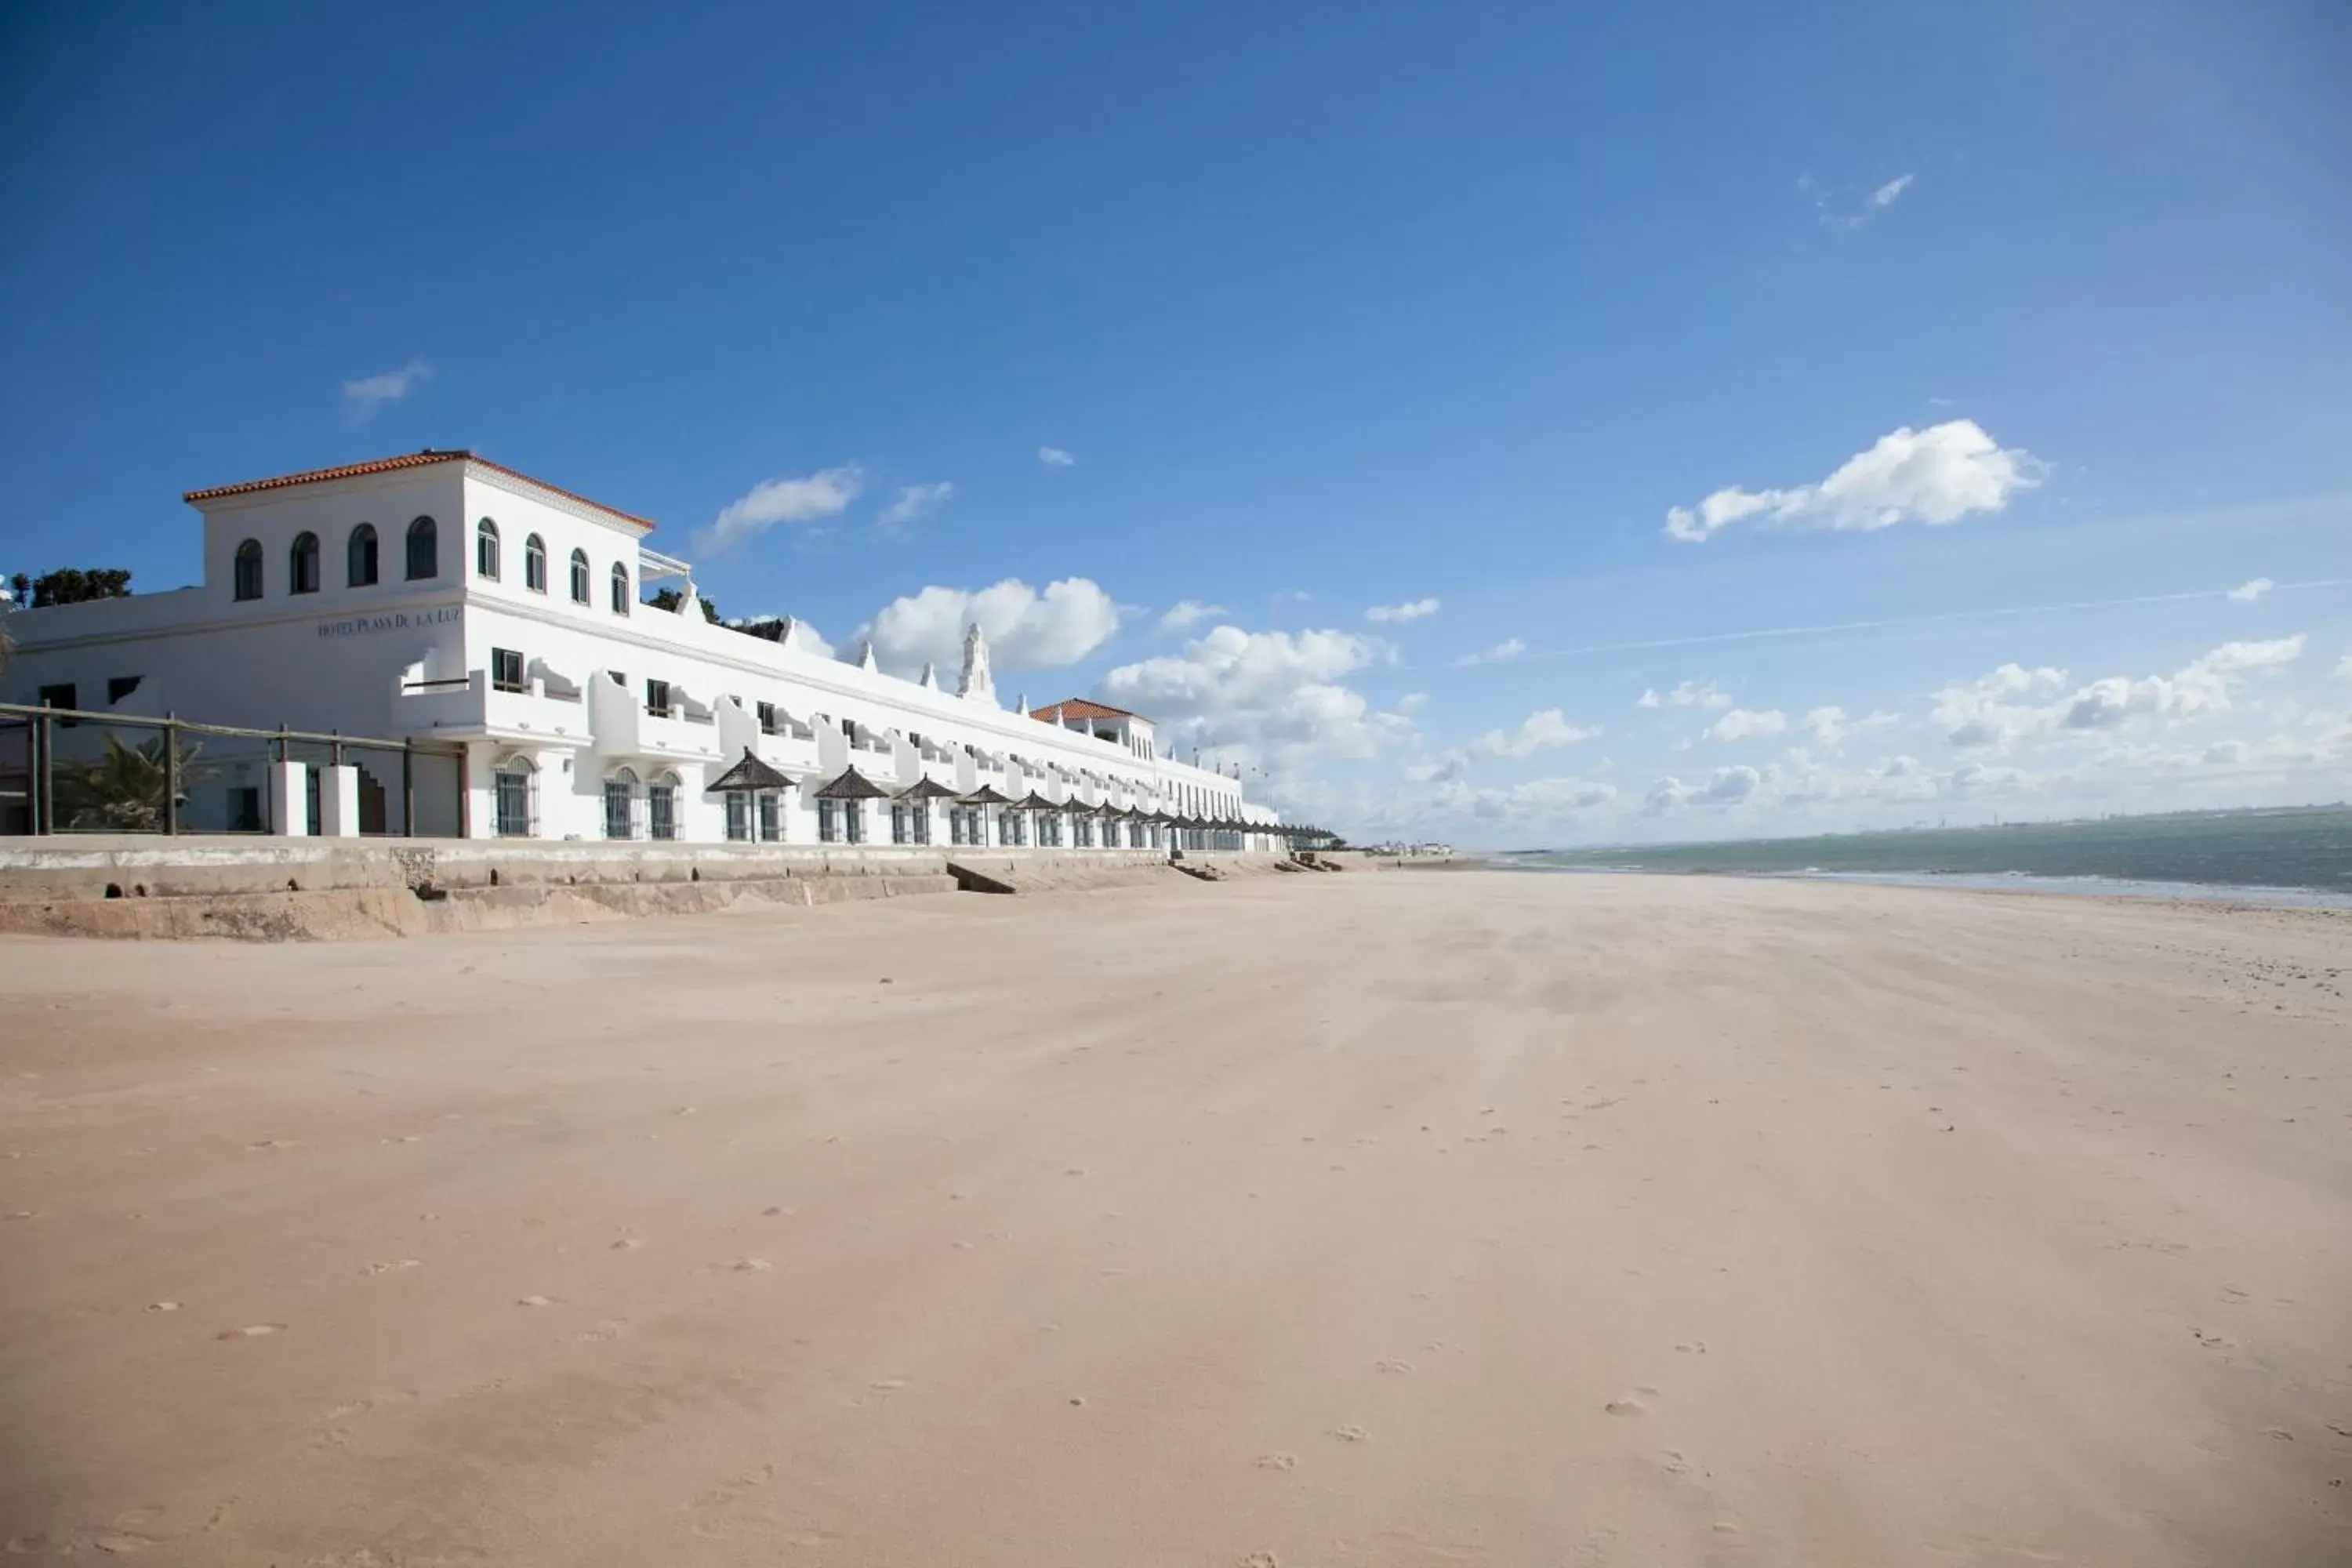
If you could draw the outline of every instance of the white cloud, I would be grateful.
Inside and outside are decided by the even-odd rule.
[[[2275,587],[2274,581],[2266,577],[2256,577],[2234,589],[2229,591],[2226,596],[2232,601],[2242,603],[2252,603],[2262,598]]]
[[[1181,655],[1157,657],[1110,670],[1097,691],[1107,701],[1152,714],[1173,752],[1175,738],[1277,767],[1331,758],[1363,757],[1412,732],[1411,721],[1400,713],[1379,713],[1361,694],[1343,685],[1340,678],[1390,657],[1387,647],[1377,640],[1338,630],[1248,632],[1226,624],[1187,644]]]
[[[1429,700],[1425,692],[1411,692],[1399,697],[1394,706],[1397,713],[1409,714],[1418,711],[1426,705]]]
[[[1706,739],[1726,742],[1780,734],[1787,729],[1787,716],[1780,710],[1755,710],[1734,708],[1704,732]]]
[[[2009,746],[2029,737],[2115,729],[2135,721],[2172,723],[2231,710],[2232,685],[2253,672],[2283,667],[2301,658],[2306,638],[2302,634],[2266,641],[2234,641],[2217,647],[2168,676],[2104,678],[2069,690],[2066,671],[2046,667],[2030,670],[2009,663],[1969,684],[1948,686],[1935,695],[1935,717],[1953,745],[1965,748]]]
[[[1049,467],[1066,468],[1075,466],[1076,459],[1073,454],[1066,450],[1049,446],[1040,446],[1036,452],[1037,459],[1043,464]]]
[[[1159,629],[1163,632],[1182,631],[1204,620],[1229,614],[1224,606],[1186,598],[1166,612],[1160,619]]]
[[[1568,777],[1532,780],[1512,786],[1504,794],[1504,808],[1507,815],[1538,816],[1551,816],[1599,807],[1614,802],[1618,792],[1612,784]]]
[[[364,424],[386,405],[398,402],[432,375],[430,366],[414,359],[398,370],[345,382],[341,388],[347,414],[353,424]]]
[[[1456,782],[1467,778],[1470,759],[1462,751],[1452,751],[1433,759],[1408,765],[1404,770],[1404,776],[1408,782],[1422,784],[1435,783],[1442,784]]]
[[[1848,716],[1843,708],[1832,705],[1815,708],[1807,712],[1802,721],[1804,729],[1816,743],[1825,748],[1836,748],[1851,729]]]
[[[978,592],[932,585],[887,605],[857,636],[873,639],[878,662],[894,672],[908,673],[928,661],[950,673],[960,668],[965,626],[977,621],[988,637],[993,664],[999,671],[1063,668],[1094,652],[1118,630],[1120,616],[1117,603],[1092,580],[1075,577],[1051,583],[1041,591],[1018,579],[1007,579]]]
[[[1601,731],[1570,724],[1559,708],[1532,712],[1516,731],[1494,730],[1472,743],[1471,750],[1480,754],[1502,757],[1525,757],[1541,750],[1576,743],[1597,736]]]
[[[863,470],[855,465],[844,465],[803,478],[782,478],[763,480],[719,512],[711,524],[695,534],[698,549],[721,552],[778,523],[802,523],[838,515],[858,496],[864,486]]]
[[[2335,673],[2338,678],[2352,679],[2352,651],[2347,651],[2336,668]]]
[[[1664,814],[1687,805],[1727,806],[1740,804],[1757,792],[1763,776],[1754,767],[1740,765],[1717,769],[1705,784],[1686,784],[1671,774],[1653,784],[1645,802],[1645,809],[1654,814]]]
[[[1916,174],[1906,172],[1886,181],[1865,194],[1853,211],[1833,210],[1832,201],[1839,194],[1809,172],[1798,177],[1797,191],[1811,203],[1823,227],[1845,234],[1861,229],[1896,202],[1916,182]]]
[[[1440,600],[1434,597],[1425,597],[1394,605],[1373,605],[1365,611],[1365,618],[1379,623],[1406,623],[1434,615],[1441,607]]]
[[[1527,653],[1528,646],[1520,637],[1512,637],[1485,650],[1462,657],[1456,662],[1457,666],[1467,667],[1484,664],[1511,662]]]
[[[1733,705],[1733,699],[1710,681],[1697,682],[1686,679],[1664,695],[1654,689],[1645,689],[1635,704],[1637,708],[1654,710],[1669,705],[1676,707],[1697,707],[1707,710],[1727,709]]]
[[[876,526],[880,531],[893,531],[935,510],[954,496],[954,486],[950,480],[902,487],[897,499],[877,518]]]
[[[1736,522],[1759,517],[1766,527],[1867,531],[1913,521],[1931,525],[1948,524],[1975,512],[2001,510],[2014,494],[2039,484],[2043,464],[2021,448],[2002,448],[1971,419],[1957,419],[1917,430],[1899,426],[1817,483],[1753,491],[1734,486],[1717,489],[1694,508],[1671,508],[1664,531],[1677,541],[1702,542]]]

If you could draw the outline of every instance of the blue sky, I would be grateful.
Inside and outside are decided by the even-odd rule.
[[[902,668],[946,647],[968,613],[996,626],[1003,681],[1038,701],[1086,690],[1147,710],[1299,812],[1355,830],[1513,846],[1725,835],[2352,795],[2352,7],[2131,3],[2060,6],[962,6],[544,9],[12,5],[0,17],[0,567],[121,563],[161,588],[198,570],[187,488],[424,447],[460,445],[660,521],[722,609],[800,615],[845,649],[866,632]]]

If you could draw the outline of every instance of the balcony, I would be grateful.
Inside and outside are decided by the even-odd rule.
[[[458,678],[426,679],[414,670],[398,679],[393,708],[395,732],[424,738],[508,740],[580,745],[587,743],[589,726],[580,691],[561,679],[537,670],[520,683],[493,681],[488,671],[478,668]]]
[[[634,691],[602,675],[590,680],[587,701],[588,729],[599,752],[609,757],[633,757],[684,763],[718,761],[723,755],[719,727],[709,711],[676,698],[661,712],[648,711]]]

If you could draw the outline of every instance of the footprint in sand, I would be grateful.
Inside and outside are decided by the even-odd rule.
[[[1286,1472],[1295,1469],[1297,1464],[1297,1456],[1285,1452],[1276,1452],[1259,1456],[1255,1462],[1258,1468]]]
[[[1646,1406],[1634,1398],[1628,1396],[1608,1401],[1603,1407],[1606,1413],[1622,1417],[1636,1417],[1645,1414]]]
[[[1415,1371],[1414,1363],[1402,1358],[1383,1358],[1376,1363],[1376,1369],[1381,1373],[1396,1375],[1410,1374]]]
[[[774,1266],[771,1260],[756,1258],[745,1258],[733,1265],[734,1270],[740,1272],[766,1272],[772,1271]]]
[[[89,1543],[100,1552],[110,1555],[127,1555],[135,1553],[159,1543],[154,1538],[117,1531],[90,1537]]]
[[[283,1331],[286,1325],[275,1323],[260,1323],[226,1330],[215,1335],[216,1340],[226,1341],[268,1336]]]
[[[173,1312],[180,1310],[181,1303],[172,1300],[165,1300],[150,1303],[146,1310],[156,1312]]]
[[[1363,1442],[1368,1437],[1368,1431],[1364,1426],[1353,1424],[1346,1424],[1333,1429],[1331,1436],[1343,1441],[1350,1443]]]
[[[524,1307],[540,1308],[546,1307],[553,1304],[552,1300],[545,1296],[533,1294],[519,1298],[517,1304]]]
[[[393,1261],[379,1261],[369,1263],[364,1272],[371,1276],[421,1267],[421,1260],[414,1258],[403,1258]]]
[[[625,1237],[611,1243],[610,1250],[635,1250],[642,1247],[644,1244],[643,1238],[632,1237]]]
[[[891,1393],[905,1389],[908,1385],[908,1379],[896,1377],[873,1380],[868,1384],[869,1390],[878,1393]]]
[[[1236,1568],[1280,1568],[1278,1558],[1272,1552],[1253,1552],[1236,1560]]]

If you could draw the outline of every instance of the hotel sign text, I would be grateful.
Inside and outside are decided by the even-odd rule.
[[[320,638],[336,638],[376,635],[414,628],[457,623],[461,618],[458,606],[450,605],[414,613],[395,612],[373,616],[358,616],[319,623],[317,630]]]

